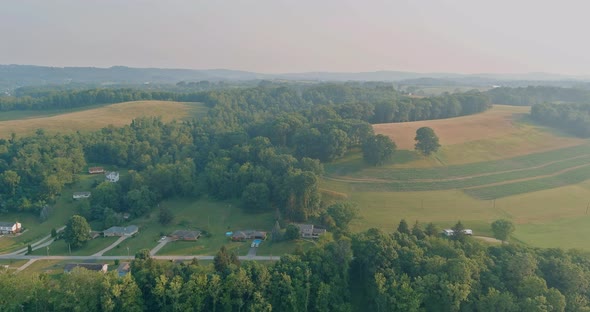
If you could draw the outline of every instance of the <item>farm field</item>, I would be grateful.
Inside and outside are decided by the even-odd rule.
[[[59,132],[64,133],[88,130],[96,130],[110,125],[117,126],[121,126],[129,124],[134,118],[143,117],[161,117],[165,121],[203,116],[207,112],[207,108],[203,105],[199,103],[188,103],[165,101],[135,101],[101,106],[94,108],[52,115],[56,113],[48,110],[47,115],[43,116],[28,115],[20,112],[12,115],[14,119],[10,120],[2,119],[0,122],[0,138],[8,138],[13,132],[20,136],[28,135],[33,133],[38,129],[42,128],[49,133],[54,133]]]
[[[354,221],[351,227],[358,232],[372,227],[394,230],[402,217],[412,224],[416,221],[423,223],[433,222],[442,228],[451,226],[460,220],[478,235],[491,236],[490,223],[499,218],[511,219],[516,225],[515,240],[534,246],[590,249],[584,234],[590,226],[590,217],[588,209],[590,198],[590,145],[588,140],[571,137],[530,122],[525,115],[529,108],[500,106],[495,106],[490,111],[477,115],[441,120],[375,126],[376,132],[388,130],[391,136],[397,135],[412,140],[399,143],[393,160],[381,167],[365,166],[360,151],[351,151],[346,157],[326,166],[326,174],[320,186],[324,192],[338,194],[358,204],[361,218]],[[439,136],[444,148],[430,157],[423,157],[412,150],[415,131],[420,126],[431,126]]]
[[[585,140],[565,135],[530,122],[527,115],[531,107],[495,105],[489,110],[479,114],[446,119],[400,123],[378,124],[373,126],[375,133],[389,136],[396,144],[399,150],[413,150],[415,133],[418,128],[426,126],[435,130],[442,146],[441,150],[433,158],[415,157],[393,165],[397,167],[421,167],[444,166],[509,158],[582,144],[586,142]]]

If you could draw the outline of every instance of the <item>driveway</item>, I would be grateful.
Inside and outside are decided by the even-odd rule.
[[[112,249],[118,245],[124,240],[130,237],[131,236],[121,236],[119,239],[109,246],[102,250],[92,255],[95,256],[101,256],[108,251]]]
[[[170,238],[166,237],[165,239],[160,240],[159,244],[150,251],[150,256],[153,256],[162,248],[169,242],[171,241]]]
[[[257,248],[255,247],[251,247],[248,252],[247,256],[248,258],[252,258],[256,256]]]

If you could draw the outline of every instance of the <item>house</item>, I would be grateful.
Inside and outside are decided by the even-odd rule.
[[[119,172],[117,172],[113,171],[106,174],[106,179],[109,183],[110,182],[114,183],[119,181]]]
[[[103,231],[103,235],[104,237],[113,236],[130,236],[137,233],[139,228],[135,225],[130,225],[126,227],[122,227],[114,226],[108,229]]]
[[[73,195],[73,199],[77,199],[88,198],[91,196],[91,192],[74,192]]]
[[[319,238],[319,236],[325,233],[326,233],[326,229],[317,228],[312,224],[293,224],[299,228],[301,235],[302,238]]]
[[[446,236],[453,236],[454,234],[454,230],[450,229],[447,229],[443,230],[442,234]],[[466,235],[473,235],[473,231],[470,229],[464,229],[463,232]]]
[[[0,222],[0,234],[13,234],[18,233],[21,231],[22,227],[21,223],[15,222]]]
[[[125,275],[130,273],[130,263],[128,262],[121,262],[117,269],[118,275],[120,277],[126,276]]]
[[[70,263],[65,265],[64,270],[65,273],[69,273],[75,269],[76,268],[83,268],[92,271],[106,273],[108,269],[108,264],[96,263]]]
[[[260,239],[265,240],[267,237],[267,233],[262,231],[248,230],[244,230],[246,231],[236,231],[232,234],[231,239],[233,241],[243,241],[249,239]]]
[[[198,240],[202,232],[198,231],[178,230],[172,233],[172,234],[168,236],[176,240],[194,241]]]
[[[105,172],[104,168],[100,167],[90,167],[88,170],[89,174],[98,174],[103,173]]]

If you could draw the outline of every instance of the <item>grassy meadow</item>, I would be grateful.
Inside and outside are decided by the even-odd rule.
[[[374,227],[393,231],[402,217],[412,224],[416,221],[423,223],[434,222],[442,228],[451,226],[460,220],[478,235],[491,236],[490,223],[499,218],[511,219],[517,226],[512,239],[534,246],[590,249],[583,233],[589,231],[590,217],[588,209],[590,198],[590,141],[573,137],[535,124],[526,117],[529,107],[494,106],[490,111],[476,115],[440,120],[381,125],[375,125],[375,132],[387,134],[395,140],[399,149],[391,162],[379,167],[364,165],[360,151],[351,151],[346,157],[326,166],[326,175],[320,184],[324,192],[338,194],[358,204],[361,217],[350,226],[356,231]],[[431,126],[439,136],[443,148],[430,157],[424,157],[412,151],[415,131],[420,126]],[[395,137],[402,138],[399,145]]]
[[[207,113],[207,109],[202,103],[190,103],[166,101],[134,101],[93,107],[75,110],[32,112],[13,112],[3,113],[0,122],[0,138],[8,138],[13,132],[21,136],[33,134],[36,130],[41,128],[50,133],[64,133],[89,130],[96,130],[110,125],[119,126],[130,124],[134,118],[143,117],[160,117],[165,121],[186,119],[203,116]]]

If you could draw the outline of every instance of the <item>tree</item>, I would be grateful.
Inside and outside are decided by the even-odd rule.
[[[294,240],[299,238],[300,236],[300,228],[293,224],[289,224],[286,228],[286,231],[284,236],[285,240]]]
[[[222,273],[228,273],[230,265],[240,266],[240,262],[237,256],[234,252],[229,252],[224,245],[222,246],[214,258],[214,266],[216,271]]]
[[[424,239],[426,235],[425,234],[423,230],[421,229],[418,221],[416,221],[412,229],[412,235],[419,239]]]
[[[271,208],[270,205],[270,191],[266,183],[249,183],[246,187],[242,193],[242,202],[245,209],[252,212],[259,211],[267,211]]]
[[[466,235],[464,229],[465,231],[465,228],[461,221],[458,221],[452,229],[453,231],[453,239],[460,241],[462,241],[464,240]]]
[[[335,230],[338,232],[348,232],[348,226],[351,221],[358,215],[358,209],[353,203],[347,202],[343,202],[339,203],[333,204],[327,208],[326,213],[334,222],[334,226],[329,230]]]
[[[495,221],[491,224],[491,226],[494,237],[502,241],[506,241],[511,233],[514,232],[515,228],[512,222],[504,219],[500,219]]]
[[[33,251],[31,244],[28,244],[27,249],[27,254],[31,254]]]
[[[81,246],[85,244],[90,239],[90,233],[91,229],[88,223],[84,217],[77,215],[73,215],[69,220],[64,231],[64,240],[73,247],[76,248]]]
[[[395,153],[396,145],[389,137],[379,134],[378,135],[372,136],[367,139],[362,146],[363,158],[368,164],[375,166],[381,165],[392,158],[394,151]]]
[[[52,228],[51,231],[51,237],[53,238],[57,237],[57,232],[55,228]]]
[[[400,233],[409,234],[407,235],[411,234],[409,226],[405,220],[406,219],[402,219],[399,224],[397,230]]]
[[[165,206],[163,206],[160,208],[159,215],[159,220],[160,224],[164,225],[168,225],[169,224],[173,221],[174,217],[174,216],[171,210]]]
[[[415,148],[418,151],[427,156],[436,151],[440,148],[439,139],[432,128],[428,127],[421,127],[416,131],[416,135],[415,140],[416,141]]]
[[[439,230],[434,223],[430,222],[426,227],[425,233],[429,236],[435,236],[439,234]]]

